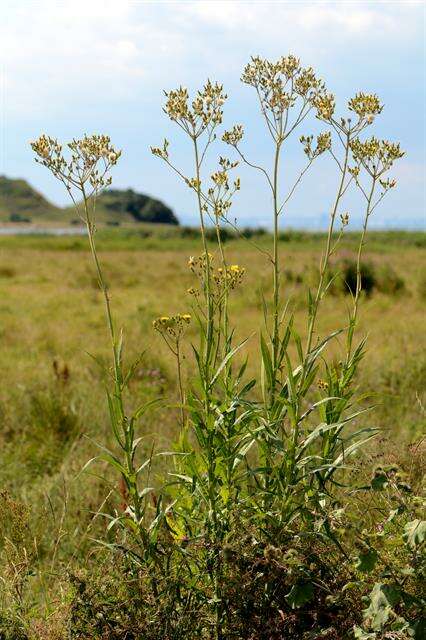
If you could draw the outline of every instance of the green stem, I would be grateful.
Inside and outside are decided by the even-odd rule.
[[[357,274],[355,295],[354,298],[353,309],[349,325],[347,343],[347,364],[349,361],[351,356],[353,340],[353,337],[358,315],[359,301],[362,288],[361,265],[362,252],[365,244],[365,240],[371,208],[373,198],[377,180],[375,176],[373,178],[371,189],[367,201],[366,215],[364,219],[362,232],[357,254],[356,273]]]
[[[196,189],[200,221],[202,239],[205,258],[205,281],[206,287],[205,294],[207,306],[207,323],[206,346],[205,362],[207,382],[209,382],[210,377],[208,372],[213,343],[213,313],[211,295],[211,286],[210,259],[208,251],[202,201],[200,168],[199,151],[197,142],[197,138],[194,133],[193,138],[195,158],[195,166],[197,185]]]
[[[221,258],[222,266],[225,278],[225,290],[223,302],[223,328],[224,348],[223,357],[227,356],[227,351],[229,331],[228,304],[228,295],[229,291],[228,286],[228,282],[227,263],[220,234],[220,226],[216,217],[216,224],[215,224],[217,240]],[[228,370],[228,366],[224,368],[227,373]]]
[[[181,361],[180,344],[178,339],[176,345],[177,373],[178,371],[178,381],[180,400],[181,405],[180,409],[181,423],[181,427],[183,430],[185,424],[184,403],[184,396],[182,380],[182,365]]]
[[[346,140],[344,162],[342,168],[342,174],[338,190],[333,208],[331,214],[330,222],[327,236],[326,249],[321,262],[320,273],[320,278],[309,321],[307,341],[305,355],[308,356],[312,346],[313,337],[318,310],[323,293],[325,276],[332,251],[332,242],[335,220],[340,202],[344,192],[344,184],[347,173],[349,154],[350,133],[347,133]]]
[[[281,146],[281,141],[277,140],[274,161],[273,184],[273,199],[274,217],[273,240],[273,336],[272,340],[273,350],[273,364],[274,368],[273,383],[273,387],[271,390],[271,397],[272,403],[274,398],[276,381],[278,364],[279,340],[279,314],[280,292],[280,282],[278,234],[279,205],[278,200],[279,196],[278,191],[278,184],[279,166]]]
[[[118,403],[119,411],[120,425],[125,438],[125,451],[127,471],[127,477],[125,479],[129,487],[129,491],[133,501],[133,506],[138,524],[141,518],[141,506],[135,476],[135,472],[133,462],[133,442],[129,442],[129,430],[125,416],[122,389],[123,391],[123,379],[121,365],[121,356],[118,349],[107,284],[106,284],[98,256],[96,246],[94,235],[95,227],[90,215],[89,200],[85,191],[83,182],[81,188],[84,203],[85,221],[88,233],[89,243],[97,274],[100,288],[104,297],[108,328],[109,330],[113,355],[114,384],[115,388],[115,397]]]
[[[287,475],[288,484],[292,484],[296,458],[296,452],[299,435],[299,423],[303,393],[303,387],[308,369],[308,359],[312,346],[315,325],[320,304],[324,291],[324,283],[330,257],[334,248],[332,242],[335,221],[340,201],[345,191],[344,185],[348,167],[350,143],[350,134],[348,131],[346,138],[344,162],[342,168],[342,174],[333,208],[332,209],[327,237],[325,252],[321,260],[320,273],[320,277],[314,301],[312,307],[309,311],[309,317],[308,332],[304,360],[302,364],[302,370],[298,386],[297,403],[292,431],[292,435],[290,451],[290,458]]]

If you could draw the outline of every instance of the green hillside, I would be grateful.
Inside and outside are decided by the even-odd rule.
[[[55,220],[58,216],[60,219],[64,216],[64,212],[44,198],[45,197],[32,187],[23,179],[11,179],[4,176],[0,176],[0,222],[23,222],[43,220]],[[69,216],[67,213],[67,220]]]
[[[72,206],[63,208],[55,206],[23,179],[12,179],[0,175],[0,223],[9,222],[56,222],[64,224],[69,224],[76,219],[76,212]],[[177,225],[178,221],[172,210],[161,201],[129,189],[125,190],[110,189],[100,195],[97,204],[97,219],[99,223],[114,224],[146,222]]]
[[[161,201],[140,193],[135,192],[131,189],[124,190],[114,189],[108,189],[99,196],[96,207],[98,220],[102,222],[147,222],[178,225],[178,221],[172,210]]]

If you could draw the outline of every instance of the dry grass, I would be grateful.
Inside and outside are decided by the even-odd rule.
[[[33,598],[44,606],[53,610],[66,588],[57,575],[57,568],[74,568],[93,551],[92,537],[103,537],[105,524],[93,516],[110,490],[116,487],[117,478],[105,467],[106,483],[95,476],[79,473],[87,461],[97,453],[94,444],[85,435],[107,443],[110,438],[102,370],[86,352],[107,364],[104,311],[88,252],[76,249],[17,247],[13,238],[9,245],[3,239],[0,251],[0,330],[2,347],[0,405],[2,428],[0,436],[0,485],[10,491],[14,498],[30,506],[32,535],[37,539],[38,562],[44,571],[31,579]],[[360,387],[374,392],[379,405],[369,421],[383,429],[385,438],[372,445],[366,457],[371,467],[385,448],[387,456],[403,461],[410,443],[421,434],[425,419],[426,338],[424,332],[425,302],[419,292],[424,255],[421,247],[380,242],[374,239],[365,259],[377,265],[389,264],[405,283],[405,290],[395,296],[375,292],[363,302],[358,335],[368,332],[369,347],[364,363]],[[191,299],[185,292],[194,283],[187,265],[188,256],[197,253],[198,241],[166,242],[163,250],[150,240],[140,241],[140,249],[125,250],[125,243],[118,237],[116,251],[110,245],[100,253],[111,289],[116,317],[125,328],[126,353],[131,357],[148,348],[131,388],[133,402],[160,396],[173,403],[176,398],[176,380],[171,356],[152,328],[152,320],[162,313],[188,312]],[[247,346],[252,373],[258,376],[259,362],[254,359],[258,350],[259,288],[267,285],[269,267],[264,257],[241,241],[229,242],[229,260],[247,268],[247,278],[232,300],[241,336],[253,335]],[[287,242],[282,270],[288,274],[285,289],[292,298],[297,322],[302,320],[305,301],[305,287],[310,267],[318,264],[320,243],[314,240],[307,243]],[[143,427],[148,447],[153,434],[159,448],[165,447],[177,430],[177,410],[160,409],[149,417]],[[325,333],[344,324],[344,309],[348,296],[330,296],[324,306],[319,331]],[[350,255],[350,242],[343,251]]]

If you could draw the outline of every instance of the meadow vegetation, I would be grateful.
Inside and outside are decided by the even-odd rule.
[[[241,80],[254,89],[272,146],[271,172],[245,156],[242,126],[221,131],[225,97],[222,86],[208,82],[192,101],[183,87],[167,93],[165,111],[187,137],[192,169],[175,167],[168,142],[151,150],[192,189],[201,229],[96,229],[96,197],[111,181],[111,171],[120,157],[107,136],[87,136],[63,148],[55,139],[42,135],[32,146],[39,161],[64,183],[88,232],[88,238],[0,238],[0,283],[5,295],[0,309],[3,347],[2,428],[0,526],[2,543],[0,638],[232,639],[421,639],[425,632],[423,482],[425,405],[424,283],[421,276],[425,234],[366,234],[370,216],[396,183],[387,173],[402,155],[399,145],[363,134],[383,109],[376,95],[358,94],[348,102],[350,116],[336,116],[334,99],[314,73],[290,56],[273,63],[253,57]],[[329,152],[336,162],[336,194],[331,195],[330,229],[324,235],[280,231],[286,204],[312,165]],[[233,175],[239,160],[262,174],[271,190],[271,232],[236,230],[230,210],[241,184]],[[322,134],[300,138],[307,163],[287,195],[280,190],[280,167],[289,135],[314,116],[327,128]],[[365,223],[361,233],[348,233],[344,197],[350,187],[358,190]],[[204,160],[221,136],[231,158],[221,155],[216,173],[204,175]]]

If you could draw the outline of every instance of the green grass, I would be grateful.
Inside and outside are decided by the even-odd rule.
[[[86,238],[31,236],[23,237],[0,237],[0,338],[2,346],[0,404],[0,486],[29,508],[30,539],[37,539],[36,570],[30,580],[31,597],[22,616],[28,616],[33,605],[39,617],[52,615],[70,589],[66,572],[79,573],[90,565],[94,538],[104,538],[105,525],[101,518],[93,518],[107,494],[117,487],[117,476],[103,464],[81,473],[87,461],[98,453],[94,442],[111,443],[104,389],[106,376],[99,363],[109,364],[103,304],[93,272]],[[426,339],[424,330],[425,300],[421,294],[426,234],[401,232],[372,232],[366,248],[366,259],[378,270],[388,266],[404,281],[404,287],[397,295],[375,290],[363,301],[358,335],[368,335],[368,351],[358,383],[362,391],[372,391],[377,405],[369,420],[382,430],[382,439],[369,445],[360,471],[367,476],[379,462],[393,462],[406,467],[411,445],[425,429]],[[129,359],[146,351],[131,386],[129,398],[133,404],[160,396],[174,406],[178,391],[172,358],[158,335],[152,330],[152,320],[159,315],[190,311],[191,298],[183,293],[195,283],[187,267],[188,256],[199,254],[199,242],[178,229],[146,227],[142,229],[100,229],[98,244],[118,323],[125,328],[125,350]],[[251,336],[247,346],[250,373],[259,378],[258,347],[261,285],[268,291],[270,273],[266,258],[243,240],[230,239],[226,244],[230,262],[247,267],[245,282],[236,292],[232,302],[234,317],[239,318],[239,337]],[[305,304],[305,288],[319,260],[323,235],[292,232],[281,238],[285,246],[281,268],[285,276],[284,290],[300,324]],[[167,448],[178,432],[178,410],[162,405],[143,422],[144,447],[149,450],[153,438],[158,449]],[[348,296],[338,292],[325,302],[319,329],[321,335],[344,323]],[[357,233],[346,238],[340,251],[348,258],[356,248]],[[263,234],[252,240],[265,248],[271,239]],[[187,357],[195,334],[192,328],[188,334]],[[109,499],[110,509],[118,502],[114,494]]]

